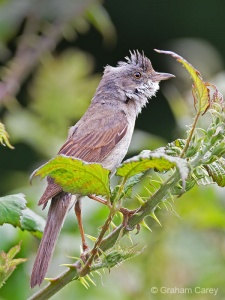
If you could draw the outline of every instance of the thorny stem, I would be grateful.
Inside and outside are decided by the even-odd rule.
[[[134,209],[136,210],[130,210],[124,207],[119,207],[119,209],[118,209],[124,216],[128,215],[132,215],[133,214],[138,210]],[[105,200],[97,196],[93,195],[88,195],[88,197],[98,202],[107,206],[108,206],[108,201]]]
[[[151,197],[130,217],[127,225],[126,227],[123,223],[119,226],[110,234],[103,240],[101,245],[101,249],[103,252],[111,248],[116,243],[121,231],[122,229],[123,231],[123,235],[127,234],[130,231],[126,228],[132,228],[134,229],[144,218],[150,214],[170,191],[170,189],[174,187],[179,181],[180,180],[180,176],[178,171],[177,171],[172,175],[171,175]]]
[[[95,258],[98,253],[98,252],[100,245],[101,244],[105,234],[108,230],[111,222],[114,216],[116,211],[115,212],[112,206],[112,209],[111,209],[107,219],[103,226],[102,225],[102,229],[95,244],[93,248],[90,252],[91,252],[91,255],[87,261],[84,266],[79,272],[79,276],[82,277],[89,273],[91,265]]]
[[[119,210],[125,215],[127,215],[129,210],[122,208],[122,211],[120,206],[116,208],[115,205],[119,200],[121,194],[124,188],[125,183],[127,178],[123,178],[115,199],[113,204],[112,202],[111,204],[109,200],[104,200],[100,198],[90,195],[93,199],[105,204],[110,208],[110,212],[106,221],[102,227],[102,229],[95,244],[93,248],[90,252],[91,252],[91,256],[90,257],[87,261],[84,266],[79,272],[79,276],[82,277],[89,273],[91,265],[99,251],[99,248],[101,244],[105,234],[108,230],[111,222],[113,218],[117,211],[118,210]],[[109,207],[109,202],[110,204],[110,206]]]
[[[191,141],[193,134],[197,124],[197,122],[200,116],[200,112],[199,111],[195,117],[194,122],[192,126],[191,130],[188,137],[186,141],[186,143],[180,155],[180,158],[184,158],[182,157],[186,154],[185,153],[187,150]]]
[[[90,261],[88,261],[83,268],[81,268],[80,261],[76,261],[74,265],[70,265],[70,268],[61,274],[56,278],[50,281],[48,285],[34,295],[28,300],[44,300],[48,299],[56,293],[73,280],[79,279],[80,275],[85,276],[90,272]],[[175,186],[180,179],[179,171],[176,171],[173,175],[169,177],[167,181],[163,183],[159,189],[139,208],[137,212],[132,215],[129,220],[128,223],[129,228],[135,228],[135,226],[139,224],[141,220],[151,212],[162,200],[169,192],[171,188]],[[110,213],[103,227],[97,242],[94,247],[91,251],[93,256],[92,261],[93,261],[95,255],[100,252],[97,250],[99,249],[104,252],[111,248],[115,245],[117,241],[119,236],[125,235],[128,231],[127,227],[123,224],[119,225],[113,232],[103,239],[103,237],[110,223],[114,213],[116,213],[110,209]],[[122,229],[122,235],[120,234]],[[94,251],[94,257],[93,254],[93,249]]]
[[[125,225],[124,223],[120,224],[114,231],[104,238],[103,237],[106,231],[108,224],[110,224],[111,210],[103,229],[101,237],[96,243],[92,253],[93,257],[91,261],[92,263],[96,254],[99,254],[100,252],[104,252],[110,249],[115,245],[119,238],[121,238],[129,232],[128,228],[133,228],[141,222],[146,216],[150,214],[165,197],[169,194],[171,189],[179,182],[180,178],[179,171],[176,171],[173,175],[168,178],[161,186],[128,220],[128,224]],[[48,285],[31,297],[29,300],[44,300],[48,299],[56,293],[73,280],[79,279],[81,270],[82,270],[82,276],[86,275],[91,271],[90,264],[86,268],[84,265],[83,270],[79,259],[72,265],[70,265],[70,269],[65,271],[56,278],[50,281]],[[194,132],[200,114],[197,114],[196,116],[186,144],[180,156],[183,157],[188,148]],[[196,167],[197,163],[201,157],[198,156],[192,163],[192,167]],[[106,204],[104,200],[95,196],[99,200],[92,198],[104,204]],[[120,188],[119,192],[123,192]],[[200,156],[203,156],[202,152]],[[119,195],[116,197],[119,198]]]
[[[30,300],[36,300],[34,299],[43,300],[48,299],[61,289],[66,285],[73,280],[80,279],[78,278],[83,277],[89,273],[91,269],[91,265],[99,251],[99,248],[101,244],[105,234],[109,228],[112,219],[116,212],[113,207],[112,207],[109,214],[107,219],[102,227],[102,229],[96,242],[93,248],[90,252],[91,255],[83,267],[81,267],[81,264],[79,260],[74,263],[75,264],[68,265],[69,269],[69,270],[63,273],[56,278],[52,279],[49,280],[50,284],[42,289],[42,290],[31,296]]]

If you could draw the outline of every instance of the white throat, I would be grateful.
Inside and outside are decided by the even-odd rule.
[[[159,82],[154,82],[150,80],[149,80],[148,84],[144,84],[140,86],[136,89],[136,92],[132,91],[129,91],[129,90],[125,92],[126,97],[127,97],[134,100],[136,115],[138,115],[141,111],[144,106],[148,103],[148,100],[154,96],[156,96],[155,95],[159,88]]]

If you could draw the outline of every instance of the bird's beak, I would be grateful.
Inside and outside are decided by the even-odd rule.
[[[165,80],[175,77],[174,75],[167,73],[161,73],[155,72],[152,77],[151,79],[154,81],[158,81]]]

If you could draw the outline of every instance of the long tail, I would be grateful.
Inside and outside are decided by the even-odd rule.
[[[65,193],[63,192],[52,198],[47,218],[47,220],[44,232],[38,251],[34,264],[31,276],[30,285],[32,289],[36,284],[40,285],[44,279],[50,262],[52,257],[57,240],[65,219],[67,213],[70,207],[73,200],[71,194]]]

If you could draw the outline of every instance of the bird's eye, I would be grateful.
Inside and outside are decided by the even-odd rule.
[[[132,75],[137,79],[140,79],[141,77],[141,73],[140,72],[136,72]]]

